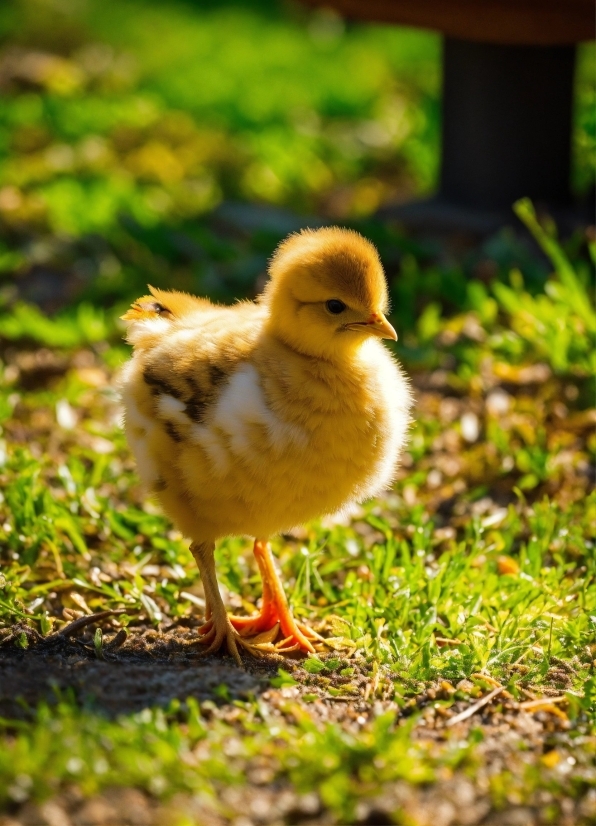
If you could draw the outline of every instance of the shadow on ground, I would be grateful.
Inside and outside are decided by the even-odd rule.
[[[238,667],[230,657],[213,656],[203,657],[195,644],[197,632],[179,627],[160,634],[153,629],[132,628],[124,640],[123,632],[106,633],[101,646],[97,651],[92,633],[79,628],[69,634],[62,632],[42,637],[25,625],[14,625],[0,642],[0,717],[12,719],[27,716],[30,710],[42,702],[55,702],[66,693],[73,694],[80,705],[111,717],[137,712],[150,707],[167,707],[175,698],[182,701],[191,696],[200,701],[226,702],[248,698],[265,690],[279,666],[279,659],[268,658],[247,661],[245,670]]]

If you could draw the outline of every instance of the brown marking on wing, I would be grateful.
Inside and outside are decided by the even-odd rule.
[[[143,378],[145,382],[149,387],[152,395],[156,395],[163,394],[170,395],[177,399],[181,399],[183,394],[167,379],[162,376],[158,375],[154,367],[150,365],[143,370]]]
[[[217,387],[225,381],[228,377],[228,373],[220,367],[216,365],[209,365],[209,376],[210,382],[213,387]]]
[[[203,422],[205,413],[207,409],[214,401],[222,384],[229,379],[229,372],[216,365],[209,364],[204,372],[202,377],[203,381],[198,380],[196,375],[187,375],[186,379],[191,389],[192,394],[190,398],[187,402],[186,413],[190,418],[199,423]]]
[[[219,364],[210,363],[206,360],[196,359],[190,349],[173,362],[163,357],[159,350],[145,361],[141,374],[145,391],[144,395],[145,399],[143,412],[151,418],[158,419],[172,440],[179,442],[187,435],[187,427],[193,424],[203,424],[210,408],[214,405],[221,391],[222,385],[228,380],[235,366],[227,363]],[[160,396],[170,396],[184,404],[184,414],[187,418],[186,424],[179,415],[171,416],[157,406]]]
[[[164,422],[164,429],[168,436],[174,441],[178,443],[182,441],[182,437],[171,421],[168,420]]]
[[[191,420],[197,423],[203,423],[205,411],[211,399],[212,394],[204,390],[196,379],[194,375],[187,375],[186,379],[191,391],[191,395],[186,401],[186,405],[185,412]]]

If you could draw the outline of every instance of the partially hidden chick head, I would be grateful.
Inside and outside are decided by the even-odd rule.
[[[357,232],[335,227],[304,231],[288,236],[275,251],[269,267],[270,280],[267,284],[263,298],[269,309],[268,330],[289,345],[306,354],[328,358],[352,351],[370,337],[397,339],[395,331],[385,316],[389,302],[384,272],[375,247]]]

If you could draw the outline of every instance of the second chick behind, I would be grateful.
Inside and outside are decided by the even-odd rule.
[[[139,299],[123,317],[129,323],[128,338],[135,351],[121,378],[126,433],[143,480],[181,531],[192,540],[191,549],[200,569],[206,596],[207,623],[200,629],[209,654],[225,644],[239,663],[238,645],[256,654],[261,650],[312,650],[317,635],[291,615],[267,543],[268,538],[313,518],[334,512],[379,493],[392,482],[407,432],[411,400],[408,383],[381,339],[398,337],[387,320],[388,298],[384,274],[375,247],[356,232],[335,227],[293,234],[279,246],[270,264],[270,280],[260,300],[224,307],[181,293],[151,290],[152,295]],[[255,555],[264,581],[261,612],[252,617],[228,617],[218,590],[213,552],[217,538],[244,534],[255,538]]]

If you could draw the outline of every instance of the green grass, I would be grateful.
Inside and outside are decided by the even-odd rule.
[[[418,789],[443,782],[446,770],[460,778],[491,769],[483,748],[485,722],[470,729],[465,739],[448,736],[440,746],[412,734],[429,713],[449,716],[499,684],[508,693],[503,713],[531,697],[556,694],[564,724],[585,737],[596,730],[594,664],[596,629],[596,497],[590,490],[589,466],[596,446],[589,397],[591,355],[587,343],[595,326],[581,258],[571,264],[556,241],[535,227],[558,267],[541,294],[526,293],[520,276],[494,286],[494,297],[477,281],[468,285],[469,309],[452,317],[431,303],[401,350],[415,376],[440,376],[442,390],[420,390],[415,423],[399,480],[388,498],[366,504],[345,523],[311,523],[302,533],[274,541],[294,611],[334,638],[335,652],[282,667],[266,695],[219,707],[182,698],[167,709],[150,709],[112,721],[67,697],[21,721],[3,720],[0,774],[5,806],[62,795],[74,784],[83,796],[96,796],[118,786],[139,788],[168,808],[174,799],[200,798],[223,817],[233,817],[218,801],[224,788],[252,789],[246,778],[259,771],[299,797],[316,789],[320,806],[338,823],[349,822],[401,780]],[[0,397],[6,441],[2,446],[0,521],[1,571],[0,620],[6,627],[18,621],[47,634],[64,625],[63,611],[121,609],[118,625],[134,629],[192,617],[201,582],[184,540],[142,495],[117,419],[110,377],[127,353],[121,345],[97,344],[114,329],[114,320],[82,306],[76,313],[37,324],[30,308],[0,321],[0,331],[10,346]],[[556,822],[562,798],[580,801],[590,782],[558,773],[550,762],[513,755],[515,765],[492,774],[488,797],[497,809],[513,797],[529,805],[547,792],[554,808],[544,822]],[[219,582],[248,605],[258,599],[260,586],[245,540],[227,540],[217,550]],[[320,703],[353,702],[365,710],[359,729],[320,719]],[[63,366],[36,379],[26,355],[44,353],[49,346]],[[548,350],[543,341],[570,325],[575,331],[571,346]],[[570,745],[551,736],[557,759],[566,760]],[[530,396],[524,376],[537,367],[541,375]],[[8,645],[26,648],[32,644],[23,630]],[[541,336],[520,333],[530,314]],[[105,632],[94,637],[97,656],[102,660]],[[517,207],[533,223],[531,206]],[[580,767],[589,764],[588,752],[581,751]],[[395,809],[396,823],[411,822]],[[470,435],[470,414],[477,432]]]
[[[523,679],[540,682],[550,668],[550,656],[569,659],[585,654],[594,636],[596,562],[585,546],[596,521],[596,500],[593,496],[564,510],[546,498],[530,506],[523,502],[482,518],[472,518],[454,542],[442,543],[433,518],[422,508],[370,503],[355,526],[310,527],[303,546],[277,540],[286,580],[294,583],[291,593],[296,613],[322,618],[331,613],[331,628],[364,656],[384,665],[413,685],[442,677],[458,681],[484,669],[496,679],[508,681],[510,667],[524,658],[531,666]],[[23,448],[9,455],[3,467],[4,494],[2,540],[5,559],[15,561],[4,566],[0,613],[6,623],[26,619],[47,634],[55,620],[56,591],[62,604],[69,604],[69,591],[81,592],[91,610],[124,609],[132,616],[141,612],[152,621],[188,615],[192,604],[180,594],[195,589],[199,577],[183,541],[169,538],[167,520],[130,504],[126,496],[135,480],[101,457],[93,461],[91,451],[81,450],[54,471],[50,462],[36,460]],[[227,588],[257,599],[259,583],[246,566],[247,542],[224,542],[218,551],[220,579]],[[119,574],[102,583],[88,574],[95,565],[111,567]],[[511,554],[517,563],[514,575],[500,573],[500,558]],[[457,645],[438,648],[432,635],[460,641]],[[575,688],[580,688],[590,662],[578,672]],[[373,538],[362,542],[365,529]],[[540,657],[530,649],[540,647]]]
[[[270,718],[256,702],[237,705],[234,723],[209,703],[202,709],[190,699],[183,710],[176,704],[167,711],[149,710],[115,723],[87,714],[81,714],[66,703],[39,711],[34,727],[17,729],[11,748],[0,756],[0,770],[13,781],[1,791],[6,800],[24,799],[33,787],[39,796],[49,796],[69,784],[76,784],[87,797],[113,785],[128,785],[144,789],[159,799],[175,793],[196,795],[205,809],[225,813],[226,806],[217,800],[223,789],[246,787],[246,776],[267,764],[270,782],[289,782],[299,796],[318,791],[325,809],[333,813],[339,823],[352,823],[362,801],[374,800],[379,791],[392,782],[405,781],[415,787],[435,782],[444,771],[474,771],[474,749],[483,737],[477,729],[468,743],[452,742],[440,756],[412,740],[412,724],[395,727],[392,712],[380,715],[356,737],[335,725],[318,728],[295,704],[286,702],[285,717]],[[495,797],[503,794],[529,796],[542,785],[537,771],[527,765],[520,777],[506,768],[491,779]],[[546,771],[548,791],[562,792],[566,785],[562,775]],[[179,824],[191,822],[180,816]],[[52,774],[45,768],[51,760]]]
[[[223,199],[251,199],[320,213],[362,229],[379,246],[391,284],[397,354],[414,379],[417,401],[409,444],[395,489],[341,521],[323,520],[273,542],[294,611],[337,641],[329,653],[262,673],[261,691],[232,702],[225,684],[205,703],[181,696],[173,704],[111,719],[70,692],[0,723],[0,809],[14,813],[27,802],[107,795],[116,786],[137,788],[168,813],[163,822],[189,826],[191,798],[227,823],[247,810],[227,795],[292,794],[335,823],[364,822],[376,805],[402,826],[419,826],[421,801],[431,788],[444,794],[468,781],[494,811],[527,805],[540,823],[560,823],[565,806],[579,808],[594,784],[590,752],[596,733],[596,501],[595,497],[593,239],[579,232],[563,243],[525,200],[515,206],[546,255],[542,260],[505,230],[460,263],[451,263],[444,250],[365,217],[387,198],[427,191],[436,177],[438,121],[438,41],[433,35],[345,24],[329,14],[273,4],[209,4],[138,2],[62,4],[28,0],[0,8],[0,33],[21,49],[0,115],[0,633],[3,652],[32,654],[35,630],[47,637],[79,612],[120,609],[126,613],[84,638],[100,662],[118,626],[131,633],[191,622],[200,612],[201,582],[185,541],[142,493],[118,420],[114,375],[127,356],[118,316],[149,282],[208,294],[222,301],[252,294],[280,234],[232,230],[212,219],[211,210]],[[255,604],[261,592],[248,541],[234,538],[217,548],[218,575],[236,610]],[[576,184],[585,190],[593,176],[593,47],[584,48],[578,78]],[[460,730],[445,724],[497,685],[504,693]],[[21,59],[31,49],[51,54],[46,73],[25,83]],[[494,760],[493,745],[499,724],[513,732],[515,745]],[[519,704],[544,695],[547,705],[527,712],[538,735],[527,734]]]
[[[0,151],[5,155],[1,182],[25,193],[19,213],[34,214],[52,230],[75,234],[111,231],[124,209],[145,225],[201,213],[226,197],[244,197],[313,210],[333,199],[338,215],[368,213],[396,189],[430,188],[436,176],[438,130],[439,38],[426,33],[386,28],[349,27],[326,12],[311,14],[296,6],[289,15],[273,2],[211,4],[200,13],[188,3],[90,2],[76,9],[31,1],[8,4],[0,18],[0,28],[11,41],[48,49],[54,56],[31,90],[8,101],[0,118]],[[397,154],[398,162],[391,177],[388,168]],[[155,32],[160,31],[160,47],[155,49]],[[15,87],[20,82],[17,57]],[[87,209],[77,209],[82,197]]]

